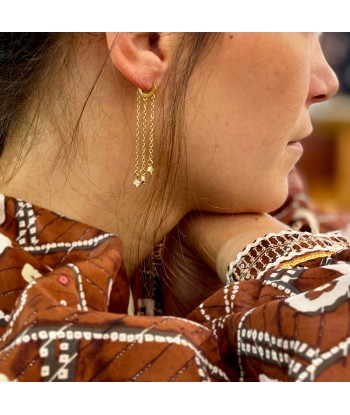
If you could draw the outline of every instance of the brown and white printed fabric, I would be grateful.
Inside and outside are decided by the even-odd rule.
[[[8,196],[0,195],[0,380],[19,381],[212,381],[229,380],[223,369],[217,343],[210,330],[195,322],[170,316],[152,317],[128,315],[130,308],[130,288],[122,261],[122,243],[115,235],[106,233],[56,213]]]
[[[213,294],[185,318],[132,314],[134,301],[139,314],[161,313],[161,284],[155,290],[151,272],[144,266],[131,290],[122,261],[122,243],[118,237],[30,203],[0,194],[0,380],[17,381],[327,381],[350,380],[349,346],[350,340],[350,242],[344,233],[328,231],[346,228],[349,219],[346,214],[336,215],[325,222],[318,220],[318,213],[309,203],[300,186],[291,186],[288,201],[275,215],[296,229],[266,236],[250,244],[229,264],[227,285]],[[157,258],[156,271],[161,279],[161,258]]]

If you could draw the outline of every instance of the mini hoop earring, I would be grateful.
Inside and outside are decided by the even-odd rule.
[[[134,179],[133,184],[138,187],[146,182],[146,173],[153,175],[154,170],[153,165],[153,154],[154,132],[154,120],[155,96],[157,89],[155,82],[153,82],[151,91],[145,92],[140,88],[137,89],[136,123],[136,139],[135,158]],[[141,167],[139,170],[139,158],[140,136],[140,106],[141,97],[143,102],[142,119],[142,134],[141,157]],[[147,167],[146,166],[146,154],[147,132],[147,122],[148,102],[149,98],[151,100],[150,111],[149,129],[148,133],[149,139]]]

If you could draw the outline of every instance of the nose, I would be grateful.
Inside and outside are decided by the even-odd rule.
[[[329,99],[335,95],[339,89],[339,81],[336,75],[326,60],[320,45],[318,38],[315,40],[313,57],[311,67],[309,92],[307,100],[307,105],[309,106],[315,103],[322,102]]]

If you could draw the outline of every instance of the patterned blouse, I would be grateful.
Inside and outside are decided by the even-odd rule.
[[[0,380],[7,381],[291,381],[350,381],[350,243],[346,226],[350,221],[350,215],[325,215],[313,208],[305,194],[295,170],[290,176],[290,191],[286,204],[272,215],[291,226],[293,230],[267,235],[251,243],[228,264],[227,283],[184,318],[162,315],[161,250],[159,254],[156,274],[144,266],[130,287],[122,259],[122,244],[118,237],[22,200],[0,194]]]

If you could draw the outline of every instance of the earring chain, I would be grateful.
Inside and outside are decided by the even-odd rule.
[[[139,87],[137,91],[136,116],[136,142],[135,155],[134,178],[133,184],[138,188],[140,184],[144,184],[146,180],[146,174],[147,172],[153,175],[153,157],[154,135],[154,121],[155,99],[155,94],[157,90],[155,83],[153,83],[151,91],[147,92],[142,91]],[[147,122],[148,102],[148,98],[151,98],[150,112],[149,135],[148,159],[147,162],[147,171],[146,168],[146,155],[147,133]],[[139,171],[140,133],[140,126],[141,96],[143,100],[142,117],[142,134],[141,157],[141,168]]]

